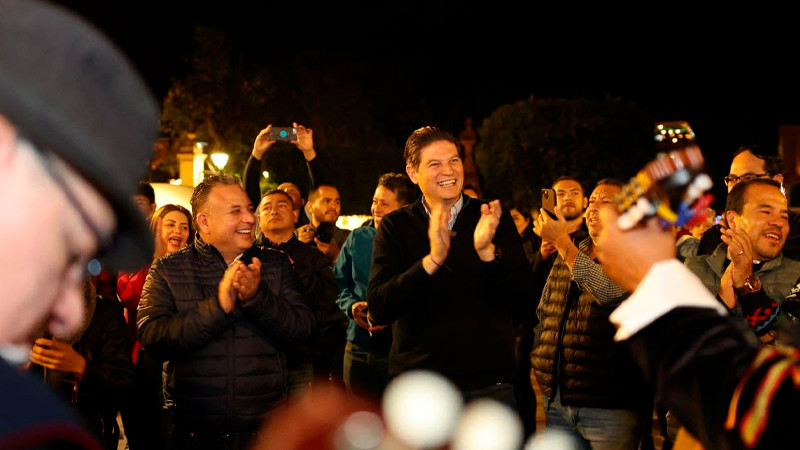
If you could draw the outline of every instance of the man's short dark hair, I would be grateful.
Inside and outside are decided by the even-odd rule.
[[[586,196],[586,190],[581,180],[576,177],[577,176],[571,175],[562,175],[557,178],[552,184],[551,186],[554,190],[556,184],[562,181],[573,181],[577,183],[580,187],[582,193]]]
[[[460,142],[448,131],[432,126],[426,126],[413,131],[407,140],[404,150],[404,157],[407,166],[417,169],[421,161],[421,150],[436,141],[447,141],[453,143],[456,147],[459,156],[463,161],[464,156],[464,152]]]
[[[319,195],[320,188],[324,187],[328,187],[334,189],[339,192],[337,187],[332,184],[325,183],[321,183],[313,187],[309,194],[307,202],[309,205],[314,203],[314,202]]]
[[[516,198],[508,201],[504,203],[504,208],[509,210],[515,210],[522,214],[530,219],[532,218],[531,211],[532,207],[529,201],[520,198]]]
[[[738,214],[742,214],[747,190],[750,186],[758,184],[772,186],[782,191],[781,188],[781,184],[774,180],[761,178],[763,179],[754,179],[740,182],[734,185],[731,191],[728,195],[726,201],[725,211],[733,211]]]
[[[232,175],[226,174],[213,174],[205,177],[203,181],[198,184],[194,189],[190,202],[192,209],[193,218],[194,218],[196,222],[197,216],[205,205],[211,190],[214,186],[223,185],[237,185],[243,187],[239,179]]]
[[[378,180],[378,186],[383,186],[393,192],[397,197],[398,202],[402,205],[406,205],[412,203],[419,195],[416,185],[405,174],[389,172],[381,175]]]
[[[262,195],[262,200],[268,196],[273,195],[281,195],[287,198],[289,202],[293,209],[293,200],[289,193],[281,189],[275,188],[269,190]]]
[[[595,184],[595,188],[596,188],[602,185],[606,185],[615,186],[621,188],[625,186],[625,182],[619,179],[610,177],[608,178],[604,178],[600,180]]]
[[[155,193],[153,188],[149,182],[139,181],[137,188],[137,194],[146,197],[149,201],[150,205],[155,203]]]
[[[745,152],[749,152],[755,156],[755,157],[764,161],[764,171],[772,176],[784,173],[783,172],[783,167],[782,158],[779,154],[767,152],[760,146],[756,144],[745,144],[738,147],[733,156],[734,158],[740,154]]]

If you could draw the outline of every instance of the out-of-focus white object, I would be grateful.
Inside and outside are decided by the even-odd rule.
[[[545,428],[544,430],[538,431],[529,438],[524,447],[524,450],[580,450],[581,447],[578,442],[576,437],[566,431],[552,428]]]
[[[365,411],[359,411],[350,415],[338,431],[337,444],[337,449],[360,450],[372,450],[378,448],[385,436],[385,431],[383,422],[379,416],[371,412]]]
[[[444,377],[434,372],[421,370],[412,370],[398,376],[388,385],[383,398],[383,415],[390,433],[403,443],[413,448],[433,448],[442,446],[448,442],[458,423],[463,406],[463,400],[460,393],[454,385]]]
[[[192,187],[183,185],[174,185],[170,183],[150,183],[154,190],[157,207],[167,204],[177,204],[185,207],[190,211],[192,210],[190,201],[194,189]]]
[[[451,441],[452,450],[518,450],[523,440],[523,428],[519,415],[508,406],[495,400],[486,398],[472,401],[466,407],[463,413],[457,429]]]

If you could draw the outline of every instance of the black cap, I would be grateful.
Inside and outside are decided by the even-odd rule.
[[[158,106],[152,94],[126,57],[97,29],[73,13],[59,6],[35,0],[0,0],[0,115],[7,117],[17,129],[39,147],[54,152],[95,186],[113,207],[117,215],[118,227],[113,244],[105,258],[117,269],[134,270],[152,261],[153,239],[144,219],[132,200],[138,182],[144,175],[151,157],[158,127]]]

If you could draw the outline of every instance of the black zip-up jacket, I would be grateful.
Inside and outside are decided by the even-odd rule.
[[[463,389],[474,389],[512,380],[515,364],[512,314],[533,304],[529,264],[525,257],[519,235],[508,212],[504,211],[493,241],[498,255],[492,262],[482,262],[474,248],[474,231],[481,214],[480,209],[484,201],[463,196],[464,204],[453,226],[449,253],[441,268],[431,276],[425,272],[421,261],[430,251],[428,233],[429,219],[421,200],[386,215],[376,233],[367,299],[370,313],[377,324],[393,323],[393,342],[390,354],[390,374],[395,375],[410,369],[429,369],[445,375]]]
[[[305,304],[298,278],[285,253],[253,246],[243,254],[242,261],[250,262],[253,256],[261,260],[261,283],[255,296],[246,302],[238,301],[232,313],[226,314],[219,305],[218,286],[227,267],[220,253],[197,236],[194,245],[154,261],[146,280],[138,309],[138,330],[142,347],[156,360],[167,362],[165,394],[167,405],[178,428],[203,433],[236,433],[257,431],[264,415],[282,403],[287,393],[287,372],[284,347],[295,340],[308,338],[315,326],[313,314]]]
[[[341,329],[343,334],[347,324],[347,318],[335,302],[338,295],[338,285],[333,273],[330,257],[318,250],[316,246],[307,244],[300,241],[294,235],[286,242],[279,244],[275,244],[262,235],[258,242],[259,246],[284,252],[288,255],[297,274],[304,292],[307,306],[315,313],[317,326],[322,331],[326,331],[331,328]],[[308,345],[299,347],[306,353],[317,353],[320,348],[318,341],[319,333],[315,333]]]

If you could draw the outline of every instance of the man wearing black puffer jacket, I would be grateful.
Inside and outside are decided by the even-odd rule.
[[[253,439],[265,416],[285,401],[287,393],[287,373],[285,349],[291,342],[309,338],[315,325],[313,314],[305,304],[298,279],[287,256],[281,252],[263,249],[254,245],[255,218],[252,205],[238,179],[228,175],[214,175],[207,178],[195,188],[191,202],[198,231],[194,245],[155,261],[145,283],[138,311],[138,327],[141,343],[146,351],[157,360],[168,361],[164,391],[166,406],[174,423],[168,439],[172,448],[211,448],[244,449]]]

